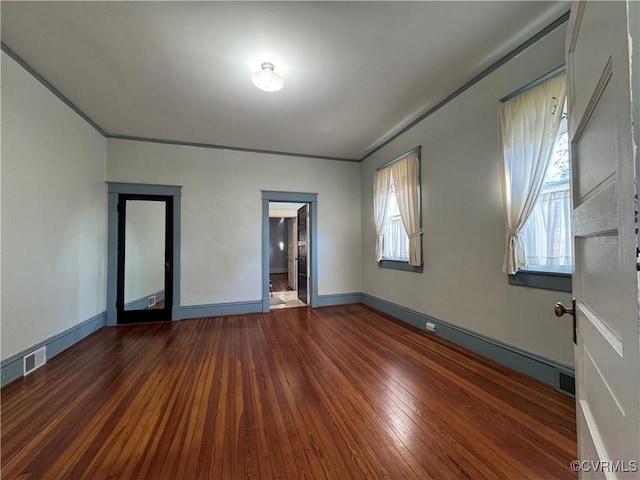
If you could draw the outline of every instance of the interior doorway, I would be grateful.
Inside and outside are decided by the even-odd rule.
[[[308,268],[307,231],[309,207],[307,203],[283,202],[269,202],[269,309],[276,309],[306,306],[308,302],[308,289],[309,275]]]
[[[282,305],[279,300],[272,300],[272,293],[276,293],[271,278],[271,266],[270,221],[279,223],[281,219],[285,218],[281,225],[283,233],[282,238],[274,245],[283,255],[286,250],[286,287],[292,290],[280,290],[288,293],[284,295],[295,298],[314,309],[318,304],[318,259],[317,255],[318,233],[317,225],[318,197],[317,193],[270,191],[262,190],[262,276],[263,282],[262,311],[266,313],[270,311],[274,303]],[[289,248],[289,235],[293,236],[291,224],[286,218],[296,218],[295,229],[296,237]],[[290,211],[285,215],[273,211],[279,208]],[[286,231],[287,244],[285,249],[284,231]],[[295,261],[295,268],[289,268],[289,264]],[[273,218],[278,220],[270,220],[270,209]],[[280,251],[280,241],[284,242]],[[286,299],[279,298],[286,304]]]

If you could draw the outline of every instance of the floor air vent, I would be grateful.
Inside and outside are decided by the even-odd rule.
[[[558,390],[563,393],[575,397],[575,380],[574,376],[568,374],[558,370]]]
[[[25,376],[31,373],[38,368],[46,363],[46,346],[44,346],[23,357],[23,375]]]

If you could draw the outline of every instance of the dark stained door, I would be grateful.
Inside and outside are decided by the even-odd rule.
[[[298,231],[297,235],[298,241],[298,257],[297,261],[298,265],[298,283],[297,287],[298,297],[304,303],[308,304],[308,227],[308,205],[305,205],[298,210],[298,218],[297,227]]]
[[[126,194],[120,194],[118,205],[118,259],[117,320],[118,324],[171,320],[173,297],[172,267],[173,263],[173,197],[169,196]]]

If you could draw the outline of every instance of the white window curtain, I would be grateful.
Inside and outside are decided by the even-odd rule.
[[[384,236],[382,257],[390,259],[409,259],[409,242],[401,218],[398,216],[389,218],[384,229]]]
[[[421,236],[423,232],[420,226],[420,188],[419,159],[418,152],[412,152],[404,158],[390,166],[391,174],[394,183],[396,196],[398,201],[398,205],[402,222],[409,240],[409,265],[416,266],[422,266]]]
[[[528,268],[537,267],[548,269],[571,266],[571,213],[570,190],[568,183],[548,191],[542,191],[521,234],[522,243],[526,254],[526,264]]]
[[[520,268],[524,267],[526,258],[520,234],[528,219],[538,197],[560,125],[566,93],[565,75],[561,74],[523,93],[504,103],[499,110],[499,144],[501,152],[501,160],[500,164],[503,202],[505,211],[506,244],[507,248],[503,265],[503,272],[513,274]]]
[[[385,169],[379,170],[374,173],[373,198],[374,196],[374,224],[376,233],[375,252],[376,263],[381,261],[383,255],[382,246],[382,240],[384,233],[384,229],[387,222],[388,209],[390,194],[390,188],[391,174],[390,169]]]

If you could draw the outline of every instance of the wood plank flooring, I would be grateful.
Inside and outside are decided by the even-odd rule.
[[[288,273],[283,273],[281,274],[270,274],[270,279],[273,288],[273,292],[292,291],[288,284]]]
[[[299,308],[254,314],[102,329],[58,356],[36,372],[1,389],[1,479],[337,479],[578,478],[568,467],[576,456],[575,401],[538,382],[435,337],[426,334],[359,304],[319,309]]]

